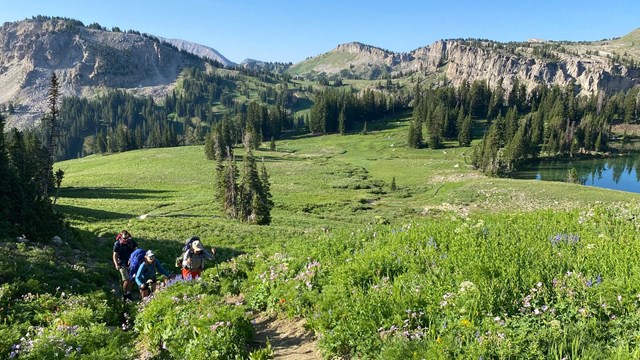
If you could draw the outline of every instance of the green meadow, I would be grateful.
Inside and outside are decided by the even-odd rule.
[[[19,273],[42,269],[30,284],[27,277],[17,277],[16,284],[1,286],[0,303],[18,310],[2,310],[0,352],[24,358],[195,358],[270,358],[270,349],[250,347],[255,332],[250,321],[258,314],[305,319],[307,328],[317,334],[319,350],[325,358],[432,359],[468,358],[501,359],[532,358],[548,359],[639,358],[640,333],[640,266],[640,208],[637,195],[571,184],[488,178],[469,166],[472,150],[448,142],[444,150],[411,149],[406,146],[407,117],[401,116],[368,126],[369,133],[315,137],[293,133],[276,142],[276,151],[268,151],[268,142],[254,155],[266,164],[275,205],[270,226],[249,225],[224,218],[214,199],[214,162],[206,160],[202,146],[141,150],[106,156],[92,156],[57,164],[66,173],[56,206],[74,228],[61,248],[3,244],[6,251],[33,253],[25,260],[1,260],[0,271]],[[157,250],[159,260],[175,273],[174,261],[187,237],[198,234],[206,246],[219,248],[219,256],[198,281],[174,282],[141,303],[122,304],[110,255],[115,235],[126,227],[143,248]],[[242,161],[242,149],[236,149],[236,161]],[[73,278],[74,287],[61,280]]]

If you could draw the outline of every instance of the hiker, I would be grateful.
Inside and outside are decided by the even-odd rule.
[[[123,300],[132,300],[131,293],[133,283],[129,273],[130,257],[133,252],[138,246],[136,242],[132,238],[130,234],[127,230],[122,230],[122,232],[117,235],[113,248],[113,253],[112,258],[116,269],[119,273],[122,282]]]
[[[157,279],[156,278],[156,270],[168,278],[172,275],[169,272],[163,268],[159,261],[157,260],[153,251],[151,250],[147,250],[144,257],[144,261],[140,265],[135,276],[135,280],[139,287],[141,298],[144,298],[150,295],[150,293],[155,291]]]
[[[204,267],[205,259],[213,260],[215,256],[215,248],[211,248],[211,253],[207,252],[199,239],[193,241],[188,249],[184,253],[182,257],[182,275],[184,280],[199,278]]]

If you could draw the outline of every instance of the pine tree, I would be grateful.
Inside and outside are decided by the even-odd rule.
[[[472,126],[471,115],[467,115],[467,116],[462,122],[458,137],[459,145],[462,146],[466,146],[464,147],[470,146],[472,138],[472,135],[471,130]]]
[[[230,218],[235,219],[239,217],[240,213],[240,193],[237,181],[238,177],[238,170],[233,156],[227,156],[227,162],[224,171],[225,174],[224,179],[224,197],[223,208],[225,212]]]
[[[11,226],[9,218],[13,204],[14,191],[13,186],[13,174],[10,170],[8,157],[5,145],[4,124],[4,116],[0,113],[0,202],[2,205],[0,208],[0,235],[6,236]]]
[[[414,118],[410,123],[407,142],[409,147],[416,149],[423,147],[422,124],[419,119]]]
[[[396,180],[395,175],[392,179],[391,185],[390,186],[390,190],[392,191],[396,191],[397,189]]]
[[[216,157],[215,144],[215,140],[216,134],[215,130],[211,132],[205,137],[205,139],[204,150],[206,158],[209,160],[220,160]]]
[[[51,77],[48,98],[48,113],[46,117],[46,129],[48,133],[48,162],[45,169],[43,169],[41,191],[44,198],[48,198],[48,191],[51,179],[53,175],[54,154],[57,143],[57,140],[60,136],[58,125],[58,120],[59,110],[58,111],[59,81],[54,71]]]
[[[257,213],[256,223],[260,225],[267,225],[271,223],[271,211],[274,205],[272,199],[272,195],[270,190],[270,186],[269,177],[266,168],[265,163],[263,157],[260,173],[260,185],[261,183],[260,201]]]
[[[258,217],[258,213],[261,189],[261,185],[258,171],[254,156],[251,149],[247,149],[243,161],[243,170],[239,187],[240,193],[239,212],[242,220],[252,223],[257,223]]]

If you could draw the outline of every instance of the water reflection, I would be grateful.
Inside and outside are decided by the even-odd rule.
[[[534,179],[548,181],[566,181],[572,168],[576,170],[577,182],[584,185],[640,193],[640,154],[635,154],[630,156],[601,159],[541,162],[533,164],[522,170],[512,175],[513,178],[524,179]]]

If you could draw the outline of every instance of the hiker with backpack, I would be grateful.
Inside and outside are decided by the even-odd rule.
[[[150,295],[150,293],[155,291],[157,282],[156,271],[160,272],[162,274],[168,279],[171,275],[168,271],[164,269],[152,250],[147,250],[144,254],[144,260],[140,263],[134,278],[139,287],[141,298],[144,298]]]
[[[211,248],[211,253],[207,252],[198,237],[194,236],[187,240],[181,261],[182,275],[184,280],[195,279],[201,276],[205,260],[213,260],[215,257],[215,248]]]
[[[130,234],[127,230],[123,230],[116,236],[116,240],[113,247],[113,253],[112,258],[116,269],[119,273],[122,283],[122,291],[124,300],[132,300],[131,294],[133,282],[132,283],[132,278],[129,273],[130,259],[131,254],[134,252],[138,245],[132,238]]]

